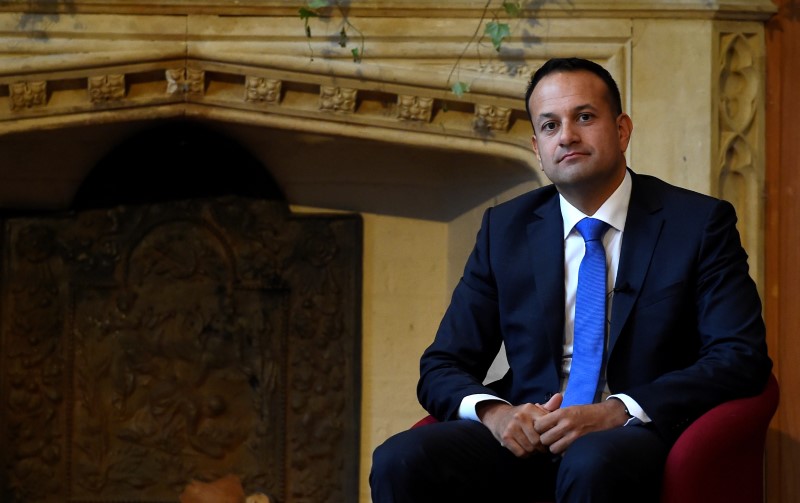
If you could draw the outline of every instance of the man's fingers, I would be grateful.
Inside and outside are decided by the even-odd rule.
[[[549,443],[543,443],[551,453],[556,454],[561,454],[567,450],[567,449],[577,437],[577,434],[573,433],[568,434],[558,438],[548,439]]]
[[[528,435],[530,435],[522,425],[516,424],[511,424],[501,437],[501,444],[519,456],[520,454],[532,452],[534,450],[534,446],[538,443],[538,435],[533,432],[534,437],[533,439]],[[528,429],[532,430],[532,426]]]
[[[540,435],[540,442],[544,445],[548,447],[552,448],[552,445],[556,442],[562,437],[562,433],[557,426],[544,431]]]
[[[559,408],[560,408],[563,401],[563,394],[559,392],[554,394],[543,406],[546,410],[550,412],[554,411]]]
[[[558,397],[544,405],[538,404],[525,404],[518,406],[510,406],[506,404],[495,404],[484,408],[479,416],[484,424],[490,428],[501,445],[518,457],[525,457],[536,451],[544,452],[548,449],[542,445],[539,435],[534,426],[534,421],[550,413],[546,406],[558,407],[562,400]]]
[[[555,412],[538,417],[534,420],[533,425],[535,431],[540,435],[542,435],[549,431],[558,424],[562,411],[558,411],[557,413]]]
[[[528,455],[536,450],[540,447],[539,436],[533,428],[533,418],[528,411],[522,410],[518,410],[507,424],[501,436],[501,443],[514,454],[519,457],[523,457]]]

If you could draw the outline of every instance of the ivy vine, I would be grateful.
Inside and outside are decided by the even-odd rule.
[[[459,79],[458,74],[460,64],[470,46],[475,42],[479,47],[482,37],[489,37],[496,52],[500,51],[504,42],[511,37],[511,29],[509,24],[501,19],[521,18],[523,10],[520,0],[503,0],[498,8],[489,10],[495,0],[487,0],[475,31],[454,64],[448,76],[447,83],[452,93],[459,97],[469,91],[469,84]],[[332,10],[337,10],[341,16],[342,20],[338,43],[340,47],[346,48],[350,42],[349,30],[358,34],[360,45],[351,49],[354,63],[360,63],[364,57],[365,45],[365,38],[362,32],[351,23],[339,0],[306,0],[306,5],[299,9],[299,15],[304,24],[305,33],[308,40],[310,54],[313,61],[313,49],[311,45],[312,29],[309,21],[314,18],[330,18]],[[454,74],[457,76],[457,80],[451,84]]]
[[[454,74],[457,74],[462,59],[471,45],[477,41],[479,46],[481,37],[479,37],[481,25],[484,27],[483,36],[489,37],[496,52],[501,50],[503,42],[511,36],[510,24],[501,21],[500,15],[503,11],[508,18],[520,18],[522,15],[522,7],[520,1],[503,0],[500,8],[491,11],[491,20],[486,21],[490,14],[490,7],[494,0],[487,0],[475,31],[457,59],[448,77],[447,82],[449,86]],[[465,93],[469,92],[469,84],[459,79],[451,85],[450,89],[455,95],[459,97]]]
[[[299,15],[304,24],[305,31],[308,42],[312,61],[313,59],[313,49],[310,42],[312,36],[311,27],[308,21],[313,18],[330,18],[330,11],[335,8],[342,17],[342,24],[340,28],[338,45],[345,49],[350,41],[350,37],[347,30],[349,29],[356,33],[359,37],[360,43],[359,47],[352,48],[351,51],[354,63],[360,63],[364,55],[365,39],[362,32],[355,27],[350,21],[339,0],[307,0],[306,6],[299,8]]]

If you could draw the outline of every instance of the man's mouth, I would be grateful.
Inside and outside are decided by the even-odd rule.
[[[560,158],[558,162],[561,162],[584,155],[586,155],[580,152],[568,152]]]

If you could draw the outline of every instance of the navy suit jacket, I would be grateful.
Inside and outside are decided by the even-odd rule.
[[[632,191],[622,243],[608,335],[607,380],[611,393],[626,393],[641,405],[665,440],[671,443],[698,416],[721,402],[761,392],[773,365],[767,354],[760,298],[748,273],[747,256],[740,242],[734,208],[727,202],[669,185],[655,177],[632,174]],[[563,352],[564,302],[564,248],[563,225],[557,190],[551,185],[533,191],[486,211],[472,252],[432,345],[422,355],[418,396],[423,407],[439,420],[456,419],[461,401],[467,395],[485,393],[501,397],[514,404],[543,403],[560,388],[559,373]],[[481,383],[503,341],[510,369],[503,379],[485,386]]]

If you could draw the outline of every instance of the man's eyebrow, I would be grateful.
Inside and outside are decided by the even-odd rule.
[[[556,118],[557,116],[557,114],[551,113],[540,113],[537,117],[537,119],[541,120],[546,119]]]
[[[577,112],[588,109],[591,110],[597,110],[597,107],[596,107],[590,103],[587,103],[574,107],[573,111]]]

